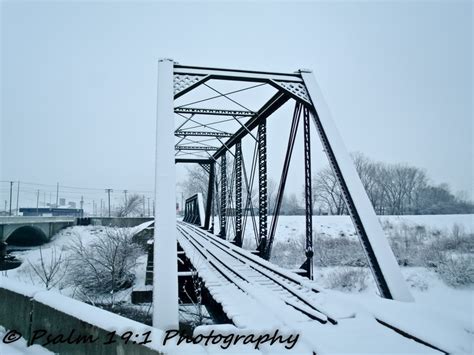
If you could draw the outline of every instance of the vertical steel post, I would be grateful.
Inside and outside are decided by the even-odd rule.
[[[212,217],[213,219],[212,212],[212,205],[215,175],[215,163],[216,162],[212,161],[209,164],[209,172],[208,189],[206,203],[206,208],[205,217],[204,228],[205,230],[209,230],[210,226],[210,221]]]
[[[156,137],[155,184],[155,196],[156,206],[154,234],[153,300],[153,326],[162,329],[178,329],[179,324],[178,309],[177,247],[176,224],[176,206],[175,185],[176,177],[174,151],[174,104],[173,81],[173,61],[169,59],[161,59],[158,64],[158,85],[157,104]]]
[[[306,271],[306,275],[309,279],[313,279],[313,255],[312,222],[313,213],[312,198],[311,166],[311,155],[310,132],[310,122],[309,111],[307,107],[304,107],[303,115],[304,155],[305,181],[305,205],[306,227],[306,241],[305,250],[306,260],[302,267]]]
[[[219,236],[224,239],[226,239],[226,227],[227,193],[227,188],[226,155],[225,151],[221,158],[221,189],[220,194],[221,192],[220,215],[220,229]]]
[[[267,221],[268,217],[268,205],[267,182],[267,160],[266,127],[266,122],[265,120],[259,124],[258,129],[258,168],[259,190],[259,244],[257,248],[261,253],[265,250],[267,241],[268,225]]]
[[[242,146],[241,139],[235,145],[235,180],[235,219],[236,217],[235,226],[235,234],[234,243],[238,246],[242,246]]]

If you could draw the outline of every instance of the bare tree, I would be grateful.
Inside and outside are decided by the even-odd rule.
[[[184,197],[188,198],[192,196],[197,193],[202,193],[204,201],[206,201],[207,195],[209,174],[203,167],[196,165],[191,167],[187,167],[187,176],[185,181],[181,183],[183,189]]]
[[[329,166],[317,172],[313,179],[312,185],[313,193],[313,211],[315,206],[324,210],[333,215],[340,215],[346,213],[346,208],[342,193],[339,187],[336,176]]]
[[[124,200],[123,204],[117,209],[116,214],[117,217],[125,217],[136,216],[140,215],[142,202],[142,197],[137,194],[133,194],[128,197],[128,198]]]
[[[392,214],[396,215],[407,214],[462,213],[469,213],[474,210],[474,206],[471,202],[456,198],[450,191],[446,184],[435,186],[430,185],[429,180],[424,170],[404,164],[387,164],[372,161],[360,153],[352,154],[357,172],[377,214]],[[316,173],[313,179],[313,206],[330,214],[345,214],[347,210],[335,174],[330,168],[326,167]]]
[[[40,259],[39,263],[33,264],[28,260],[30,267],[33,272],[40,280],[48,290],[58,285],[65,277],[68,264],[63,258],[62,252],[57,253],[56,247],[51,247],[51,255],[48,261],[44,257],[42,248],[40,246],[39,250],[40,254]],[[33,279],[31,272],[30,274],[30,278]]]
[[[296,196],[297,195],[293,193],[288,196],[285,193],[282,200],[281,209],[281,214],[286,215],[293,215],[304,214],[304,210],[300,204]]]

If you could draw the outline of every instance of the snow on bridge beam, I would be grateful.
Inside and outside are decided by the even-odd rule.
[[[174,71],[175,75],[183,75],[209,77],[210,79],[257,82],[267,82],[270,80],[277,80],[289,82],[303,82],[299,74],[300,73],[279,73],[258,71],[254,71],[234,69],[213,68],[205,67],[174,65]]]
[[[155,197],[156,209],[155,218],[154,241],[153,306],[153,326],[162,329],[178,329],[179,324],[178,303],[178,280],[176,256],[177,252],[176,219],[176,198],[175,194],[176,174],[174,152],[174,116],[173,61],[169,59],[163,59],[158,62],[157,122],[156,129]]]

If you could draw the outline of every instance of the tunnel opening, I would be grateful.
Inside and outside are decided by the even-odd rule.
[[[46,243],[48,239],[44,232],[40,229],[36,227],[30,226],[24,226],[15,230],[9,237],[6,241],[9,245],[18,246],[37,246]]]

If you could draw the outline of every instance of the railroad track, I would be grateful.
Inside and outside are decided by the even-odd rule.
[[[251,295],[254,293],[252,289],[257,285],[273,291],[285,303],[306,316],[323,324],[329,322],[335,324],[337,323],[334,318],[326,314],[308,301],[308,295],[300,285],[276,272],[267,266],[259,264],[244,254],[230,248],[216,238],[197,228],[189,225],[180,224],[178,227],[184,237],[198,249],[204,250],[203,255],[219,274],[235,285],[244,292]],[[195,237],[198,233],[199,238]]]
[[[208,265],[223,283],[232,284],[241,291],[264,304],[265,299],[259,299],[260,295],[255,289],[263,289],[270,292],[273,297],[277,297],[299,315],[299,321],[312,320],[330,327],[338,324],[337,316],[327,309],[315,298],[323,291],[312,285],[302,277],[289,271],[283,270],[251,253],[240,248],[205,231],[198,227],[182,222],[178,222],[179,239],[182,246],[186,250],[183,244],[187,243],[207,261]],[[379,325],[393,331],[407,339],[413,340],[421,345],[425,346],[428,350],[447,354],[447,352],[392,325],[376,318]],[[283,325],[289,312],[281,317]]]

